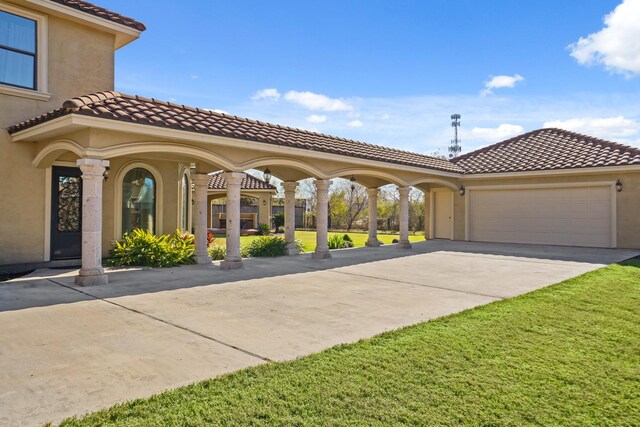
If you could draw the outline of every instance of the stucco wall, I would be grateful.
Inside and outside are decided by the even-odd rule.
[[[0,194],[0,265],[43,261],[44,251],[45,191],[45,169],[34,168],[31,163],[35,155],[35,143],[14,143],[4,129],[13,124],[57,108],[68,98],[97,91],[113,89],[114,73],[114,36],[51,15],[48,20],[48,92],[52,95],[50,101],[40,101],[0,93]]]

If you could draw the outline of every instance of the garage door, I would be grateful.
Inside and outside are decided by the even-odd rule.
[[[522,243],[577,246],[596,247],[612,247],[612,190],[610,186],[559,188],[539,188],[492,190],[475,189],[468,192],[469,200],[469,240],[476,241]]]

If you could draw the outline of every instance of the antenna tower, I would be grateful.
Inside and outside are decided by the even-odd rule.
[[[451,125],[454,129],[454,139],[451,140],[451,144],[448,149],[449,153],[449,158],[453,158],[457,156],[461,153],[461,141],[458,137],[458,128],[460,125],[460,120],[461,116],[462,115],[458,114],[451,115],[452,123]]]

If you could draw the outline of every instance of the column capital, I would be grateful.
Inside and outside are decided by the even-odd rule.
[[[398,191],[401,197],[402,196],[408,196],[408,195],[410,191],[410,187],[408,186],[398,186]]]
[[[331,180],[327,180],[315,179],[314,182],[314,184],[318,190],[328,190],[328,189],[332,183],[332,181]]]
[[[223,175],[228,188],[230,186],[236,186],[234,185],[240,186],[242,181],[245,177],[245,174],[242,172],[224,172]]]
[[[110,162],[107,160],[92,158],[81,158],[76,161],[76,165],[79,166],[84,178],[85,179],[89,177],[104,177],[104,173]]]
[[[296,181],[292,181],[290,182],[284,182],[283,181],[282,186],[286,193],[286,191],[295,191],[298,186],[298,182]]]
[[[193,182],[195,187],[203,187],[207,188],[209,183],[211,179],[211,176],[207,174],[201,173],[197,173],[190,176],[190,177]]]

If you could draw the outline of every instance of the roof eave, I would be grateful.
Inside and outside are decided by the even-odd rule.
[[[157,126],[122,121],[73,113],[68,113],[63,116],[37,124],[12,134],[13,142],[28,141],[37,141],[46,139],[83,128],[94,128],[163,138],[180,139],[186,141],[212,143],[234,147],[244,146],[243,147],[272,153],[274,145],[269,143],[231,137],[227,137]],[[423,174],[427,173],[437,176],[455,178],[463,177],[462,172],[449,171],[382,161],[321,151],[315,151],[292,147],[278,146],[278,151],[282,153],[290,153],[296,155],[311,153],[314,157],[321,156],[335,160],[370,166],[387,168],[391,165],[401,165],[405,170]]]
[[[130,43],[140,37],[142,31],[136,29],[129,26],[105,19],[70,7],[46,0],[23,0],[36,10],[41,10],[55,16],[59,16],[69,20],[89,26],[115,35],[114,51]]]

